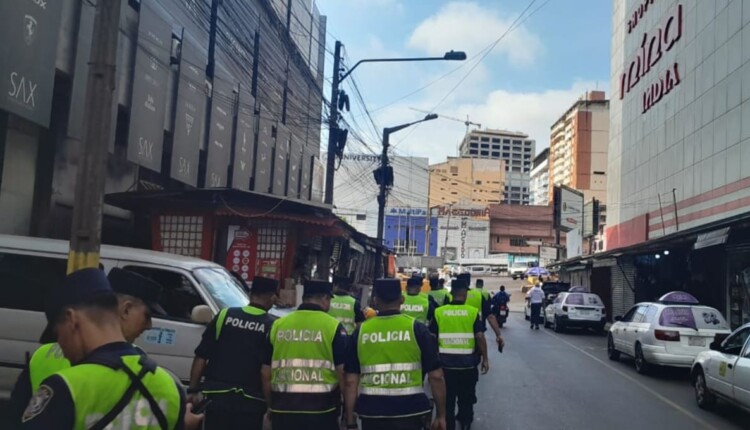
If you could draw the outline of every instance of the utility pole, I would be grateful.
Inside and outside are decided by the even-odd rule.
[[[101,236],[102,213],[108,142],[111,136],[112,122],[111,108],[114,101],[116,59],[121,5],[121,0],[97,0],[92,43],[90,56],[84,115],[84,132],[83,143],[77,172],[67,273],[71,273],[84,268],[98,268]]]
[[[387,173],[389,164],[388,152],[389,144],[390,129],[386,128],[383,131],[383,137],[381,161],[380,169],[381,175],[379,187],[378,205],[377,241],[379,248],[375,268],[375,278],[381,277],[382,265],[382,252],[384,228],[384,213],[386,201],[386,195],[388,183],[388,177]]]

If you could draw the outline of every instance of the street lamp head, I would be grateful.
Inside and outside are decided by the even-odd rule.
[[[428,121],[433,120],[438,118],[438,114],[432,113],[427,115],[426,115],[423,120],[424,121]]]
[[[466,60],[467,56],[465,52],[461,51],[455,51],[451,50],[451,51],[445,53],[444,57],[444,60],[453,61],[462,61]]]

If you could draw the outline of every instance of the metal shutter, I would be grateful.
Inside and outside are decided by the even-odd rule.
[[[633,264],[630,260],[622,259],[618,259],[618,264],[612,267],[611,277],[612,281],[612,316],[622,316],[634,305],[634,293],[631,287],[634,286],[635,268]]]

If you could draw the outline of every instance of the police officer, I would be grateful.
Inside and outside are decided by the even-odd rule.
[[[343,326],[334,318],[327,314],[332,299],[332,284],[324,281],[309,280],[304,282],[303,302],[297,310],[279,319],[273,324],[270,335],[271,351],[271,361],[265,364],[271,368],[264,372],[264,377],[270,377],[271,391],[270,411],[274,430],[300,429],[305,428],[320,430],[337,430],[342,387],[344,382],[344,364],[347,334]]]
[[[172,376],[134,348],[124,337],[118,312],[118,300],[101,270],[92,268],[78,271],[68,276],[63,284],[52,291],[47,312],[48,332],[54,335],[64,355],[73,366],[62,370],[45,379],[30,401],[22,417],[22,429],[34,429],[131,428],[166,429],[197,428],[203,416],[185,416],[186,407],[184,394]]]
[[[427,325],[432,319],[434,315],[434,311],[437,306],[432,298],[428,295],[420,292],[423,282],[423,278],[414,276],[407,280],[405,299],[401,307],[401,313],[412,317],[423,324]]]
[[[161,286],[148,278],[134,272],[118,268],[113,268],[107,277],[112,288],[115,292],[117,297],[121,328],[126,341],[131,343],[146,330],[151,328],[151,321],[152,315],[165,315],[163,308],[157,303],[162,290]],[[19,424],[23,413],[32,395],[39,387],[42,381],[56,372],[70,367],[70,363],[64,356],[58,344],[54,342],[54,333],[47,329],[40,340],[43,344],[32,355],[27,366],[19,376],[11,396],[10,407],[12,421]],[[135,346],[142,355],[146,354]]]
[[[482,279],[477,279],[475,282],[475,288],[480,294],[484,301],[490,302],[491,296],[489,292],[485,290],[484,289],[484,280]]]
[[[191,370],[190,392],[202,391],[211,402],[206,412],[206,429],[261,429],[267,408],[267,397],[271,393],[263,386],[261,373],[263,364],[269,361],[270,350],[267,340],[272,324],[276,318],[267,313],[274,303],[278,290],[278,280],[261,277],[254,277],[250,293],[250,302],[248,306],[223,309],[207,327],[197,348]],[[201,377],[206,378],[201,386]]]
[[[473,289],[469,289],[464,303],[478,309],[480,318],[483,320],[483,323],[489,322],[496,336],[496,340],[499,344],[501,336],[500,333],[500,328],[495,315],[491,311],[491,303],[489,297],[485,297],[483,289]],[[467,289],[471,284],[471,273],[463,273],[458,275],[457,279],[462,281],[467,285]],[[477,284],[483,286],[483,280],[477,280]]]
[[[351,284],[348,277],[334,276],[334,296],[331,300],[331,306],[328,313],[339,321],[344,327],[350,335],[358,325],[365,320],[365,316],[362,310],[361,303],[351,295]]]
[[[428,294],[434,301],[437,307],[447,304],[452,300],[448,291],[444,287],[445,279],[439,279],[436,277],[431,277],[429,281],[431,290]]]
[[[398,310],[406,298],[401,295],[400,281],[396,279],[379,279],[374,282],[373,294],[379,309],[378,316],[364,322],[350,338],[347,350],[345,399],[347,428],[356,428],[355,409],[362,421],[362,430],[415,430],[423,428],[425,416],[431,413],[431,406],[422,387],[423,374],[428,373],[437,411],[437,417],[433,424],[433,429],[445,429],[445,383],[435,340],[425,325],[403,314]]]
[[[431,330],[437,336],[441,360],[443,364],[446,383],[446,411],[447,429],[454,430],[456,419],[460,421],[462,430],[470,429],[473,418],[473,406],[477,401],[475,389],[478,378],[477,365],[481,364],[482,374],[489,372],[489,365],[486,341],[484,335],[485,325],[476,308],[466,303],[468,285],[464,279],[457,279],[452,282],[453,303],[437,308]],[[454,413],[458,401],[458,415]],[[498,336],[498,342],[502,342],[502,338]]]

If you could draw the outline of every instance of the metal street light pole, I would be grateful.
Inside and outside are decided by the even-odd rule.
[[[381,164],[379,169],[375,171],[376,181],[379,183],[380,189],[378,197],[378,216],[377,233],[378,255],[375,264],[374,274],[375,278],[382,276],[382,256],[384,228],[384,213],[388,187],[392,186],[393,178],[392,169],[389,165],[388,150],[390,145],[389,140],[391,134],[399,131],[416,124],[439,118],[437,114],[430,114],[418,121],[413,122],[383,129]]]

